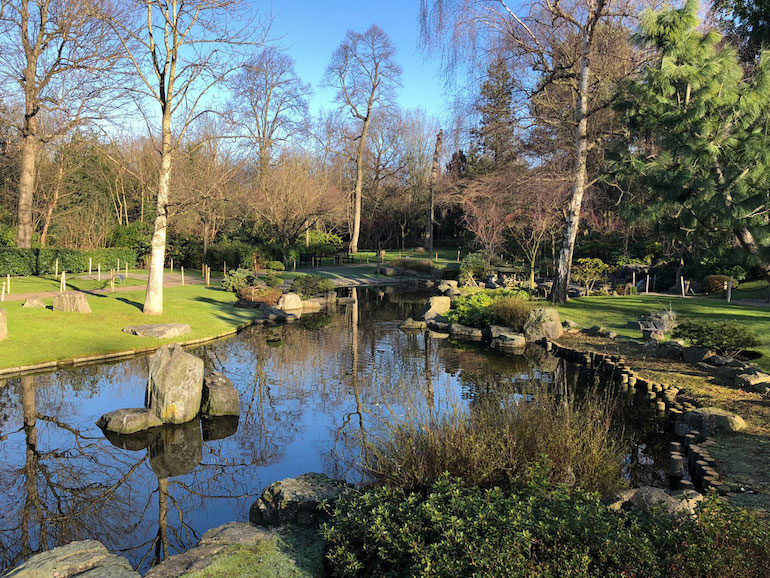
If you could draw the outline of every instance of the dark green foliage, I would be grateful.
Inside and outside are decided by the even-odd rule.
[[[460,266],[459,280],[463,283],[465,283],[471,278],[479,278],[486,275],[490,268],[489,261],[486,256],[480,253],[471,253],[462,259]]]
[[[499,169],[510,163],[516,157],[516,120],[512,104],[513,86],[513,80],[508,69],[508,60],[498,56],[489,65],[487,71],[487,77],[481,87],[479,98],[476,104],[476,108],[480,116],[480,125],[478,129],[472,130],[472,135],[479,147],[479,152],[491,163],[490,170]],[[476,167],[481,164],[477,160]]]
[[[506,401],[480,399],[469,413],[457,407],[449,412],[437,414],[413,410],[406,417],[393,420],[369,449],[365,466],[371,477],[379,483],[408,490],[426,488],[445,471],[460,477],[473,485],[510,487],[535,462],[547,455],[553,466],[553,479],[570,480],[582,488],[608,494],[623,485],[623,469],[624,457],[618,433],[612,426],[614,402],[591,391],[578,401],[572,397],[558,399],[549,391],[532,389],[532,401],[517,403],[513,396]]]
[[[268,287],[276,287],[282,284],[283,280],[279,278],[272,272],[272,273],[260,278],[262,279]]]
[[[739,46],[742,60],[754,64],[761,50],[770,47],[770,21],[767,17],[770,13],[770,0],[714,0],[713,6],[720,22],[727,33],[729,39]]]
[[[499,299],[508,298],[514,298],[523,301],[529,299],[529,293],[516,289],[498,289],[496,290],[486,290],[459,297],[453,302],[453,309],[450,313],[450,320],[470,327],[483,328],[495,323],[516,327],[520,326],[509,325],[505,320],[518,321],[524,307],[521,303],[506,301],[494,309],[492,304]]]
[[[513,328],[517,331],[521,331],[528,317],[530,312],[533,308],[533,304],[528,300],[528,296],[525,292],[523,295],[505,295],[493,300],[490,306],[494,324],[502,325]]]
[[[298,276],[293,282],[292,286],[294,291],[298,293],[303,299],[306,299],[320,294],[324,294],[334,290],[334,283],[330,280],[314,274]]]
[[[107,244],[111,247],[120,247],[133,249],[136,253],[138,259],[143,262],[146,262],[150,252],[152,232],[149,225],[141,222],[135,222],[128,225],[118,225],[114,227],[110,233]]]
[[[391,265],[404,269],[424,273],[431,273],[433,269],[433,265],[430,259],[404,258],[391,260]]]
[[[443,279],[453,280],[458,279],[460,272],[460,263],[450,263],[444,267],[442,274]]]
[[[253,269],[254,256],[259,254],[258,248],[252,245],[238,241],[228,241],[209,245],[204,262],[215,270],[221,270],[226,263],[228,268],[235,268],[240,267],[249,269]]]
[[[272,271],[281,271],[285,270],[285,267],[283,263],[279,261],[269,261],[264,264],[265,268]]]
[[[381,487],[363,493],[349,492],[338,502],[331,521],[323,529],[329,544],[327,555],[335,576],[437,576],[441,577],[478,576],[510,577],[517,576],[557,577],[566,576],[642,576],[651,578],[705,576],[769,576],[770,544],[767,540],[770,523],[748,512],[725,506],[714,498],[704,503],[695,519],[673,519],[658,511],[649,515],[638,512],[611,512],[596,495],[550,482],[548,468],[534,467],[526,477],[526,483],[510,492],[472,487],[448,475],[441,476],[426,492],[407,493],[400,489]]]
[[[674,338],[684,339],[694,346],[710,348],[727,355],[734,355],[748,348],[762,344],[755,332],[747,326],[735,321],[711,321],[696,319],[682,319],[673,333]]]
[[[226,273],[222,281],[222,288],[226,291],[237,293],[247,287],[254,285],[256,280],[256,276],[252,270],[240,268],[238,269],[232,269]]]
[[[277,304],[282,294],[281,290],[276,288],[267,286],[252,286],[243,288],[238,291],[239,297],[241,300],[254,302],[261,302],[273,306]]]
[[[55,274],[56,268],[56,260],[58,259],[58,272],[81,273],[88,271],[90,257],[92,261],[92,267],[95,272],[100,263],[103,271],[117,268],[118,259],[122,268],[128,265],[130,269],[136,267],[136,253],[133,249],[121,248],[96,249],[90,250],[43,248],[21,249],[17,248],[0,248],[0,275],[26,276]]]

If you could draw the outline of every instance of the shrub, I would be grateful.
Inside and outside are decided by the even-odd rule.
[[[277,287],[283,283],[283,279],[278,278],[274,273],[261,278],[268,287]]]
[[[136,253],[133,249],[119,248],[112,248],[88,250],[48,248],[33,248],[29,249],[9,248],[0,248],[0,275],[9,274],[15,276],[49,275],[55,273],[58,258],[58,272],[65,271],[69,273],[82,273],[88,271],[89,257],[94,271],[100,263],[104,271],[116,267],[119,259],[122,269],[126,264],[131,268],[136,267]]]
[[[250,287],[245,287],[239,291],[239,298],[244,301],[259,302],[265,303],[272,306],[276,305],[283,293],[277,288],[262,286],[252,286]]]
[[[493,319],[490,307],[493,299],[491,292],[482,291],[473,294],[460,296],[453,303],[454,308],[449,315],[450,320],[467,326],[481,328],[489,326]]]
[[[684,339],[694,346],[703,347],[716,350],[725,355],[734,355],[747,348],[760,345],[761,342],[756,333],[747,326],[732,320],[724,321],[711,321],[696,319],[682,319],[673,333],[674,338]]]
[[[481,253],[470,253],[462,259],[460,266],[459,280],[463,283],[467,283],[470,279],[485,276],[489,270],[489,262],[485,255]]]
[[[427,414],[423,411],[413,410],[406,416],[390,422],[381,436],[370,444],[364,468],[376,482],[408,490],[425,489],[444,472],[464,479],[467,483],[487,487],[495,486],[511,487],[530,465],[547,455],[553,466],[553,477],[562,480],[572,479],[579,487],[607,494],[622,486],[624,456],[617,431],[610,426],[615,405],[608,399],[590,391],[579,401],[573,397],[560,399],[544,389],[533,393],[532,401],[517,401],[513,395],[506,402],[480,400],[471,413],[455,407],[449,412]]]
[[[283,271],[286,269],[285,268],[284,264],[280,261],[269,261],[264,264],[265,268],[272,271]]]
[[[448,475],[440,477],[427,492],[407,493],[397,488],[376,488],[363,493],[350,491],[339,500],[330,522],[324,525],[324,535],[328,542],[327,556],[335,576],[441,576],[647,576],[651,577],[728,576],[768,576],[767,562],[770,546],[766,538],[770,523],[752,513],[725,506],[713,498],[704,502],[696,518],[674,519],[655,509],[652,513],[610,511],[596,495],[554,484],[548,480],[549,468],[532,468],[525,484],[508,493],[500,488],[484,489],[472,487]]]
[[[445,266],[442,273],[442,278],[444,279],[453,280],[458,279],[460,272],[460,263],[450,263]]]
[[[507,326],[513,328],[518,331],[521,331],[534,305],[528,299],[528,294],[526,297],[514,295],[504,295],[492,301],[490,305],[491,313],[494,323]]]
[[[730,278],[728,275],[709,275],[704,280],[701,289],[703,293],[708,294],[721,293],[727,288]],[[738,283],[734,278],[732,286],[734,290],[738,287]]]
[[[225,275],[222,282],[222,288],[226,291],[237,293],[245,288],[255,284],[256,278],[254,272],[248,269],[239,268],[228,271]]]
[[[312,297],[319,294],[324,294],[334,290],[334,283],[330,280],[314,274],[300,275],[293,281],[292,286],[293,290],[299,294],[304,299]]]
[[[391,265],[404,269],[424,273],[431,273],[433,269],[433,263],[428,259],[401,258],[399,259],[395,259],[391,261]]]

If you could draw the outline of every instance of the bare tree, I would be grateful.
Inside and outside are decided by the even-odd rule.
[[[0,80],[5,91],[12,93],[17,85],[24,110],[17,128],[22,137],[20,149],[20,172],[18,184],[18,213],[17,246],[24,248],[31,247],[33,231],[33,202],[36,183],[36,162],[41,145],[66,133],[79,124],[100,114],[99,106],[107,101],[107,74],[114,65],[118,46],[108,27],[96,15],[95,6],[91,1],[53,0],[3,0],[0,24]],[[104,3],[103,10],[110,10],[110,3]],[[42,124],[41,116],[48,121]]]
[[[344,40],[333,54],[324,78],[325,84],[337,90],[336,97],[341,106],[349,111],[355,121],[360,121],[360,130],[357,134],[358,145],[356,155],[356,179],[354,191],[353,227],[350,243],[350,252],[357,253],[360,233],[361,212],[366,144],[373,111],[377,107],[388,103],[392,98],[394,89],[400,85],[401,68],[394,62],[395,48],[386,33],[378,25],[373,25],[363,33],[348,31]]]
[[[143,311],[147,314],[158,315],[163,314],[163,273],[165,258],[168,211],[171,193],[172,160],[192,123],[206,112],[207,96],[243,63],[239,48],[262,43],[270,29],[267,22],[255,22],[248,13],[249,5],[245,0],[148,0],[144,2],[132,1],[127,3],[125,11],[116,17],[105,16],[121,41],[127,57],[133,65],[138,76],[137,101],[149,129],[160,137],[156,147],[160,156],[155,222],[151,244],[150,269]],[[155,121],[159,112],[159,127]]]
[[[534,0],[516,7],[504,0],[422,0],[421,9],[424,40],[430,45],[443,45],[446,64],[451,67],[458,65],[464,55],[505,51],[509,59],[518,63],[520,75],[517,79],[518,88],[531,99],[554,88],[567,87],[570,97],[567,116],[562,115],[560,125],[572,129],[573,136],[570,202],[565,213],[565,228],[553,293],[554,301],[566,302],[573,253],[580,220],[582,201],[588,183],[587,164],[589,150],[603,140],[607,135],[589,133],[589,119],[593,114],[607,112],[610,93],[601,79],[603,71],[593,69],[593,63],[598,54],[597,33],[604,25],[626,31],[624,24],[635,12],[635,0],[571,0],[565,3],[558,0]],[[628,54],[605,54],[610,58],[622,58]],[[635,70],[635,65],[623,67],[629,74]]]
[[[307,100],[311,91],[310,85],[303,82],[296,74],[292,58],[271,46],[261,50],[254,58],[250,60],[234,78],[231,88],[236,123],[245,130],[248,141],[256,147],[259,161],[259,178],[264,178],[270,167],[271,155],[276,144],[286,142],[302,130],[307,119],[308,109]]]

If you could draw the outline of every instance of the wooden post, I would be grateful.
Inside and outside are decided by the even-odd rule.
[[[636,286],[636,272],[634,271],[632,271],[632,284],[635,288]]]
[[[128,264],[125,264],[125,272],[124,285],[126,285],[128,277],[128,268],[129,270]]]
[[[293,272],[296,272],[296,259],[294,259],[293,262]]]
[[[115,270],[118,271],[120,270],[120,260],[121,259],[117,258],[117,265]]]
[[[649,274],[647,274],[645,284],[645,293],[648,294],[649,292],[649,280],[650,282]]]
[[[206,267],[205,262],[203,265],[202,263],[201,276],[205,278],[205,273]]]
[[[89,277],[92,273],[92,257],[89,257]]]
[[[227,265],[226,260],[223,264],[223,274],[226,274],[227,270]]]
[[[114,292],[115,286],[115,271],[114,269],[110,269],[110,282],[111,292]]]
[[[207,266],[206,269],[206,283],[207,287],[210,286],[210,275],[211,271],[210,266]]]
[[[101,279],[101,265],[99,262],[98,267],[98,279],[97,279],[100,283]]]
[[[57,258],[55,262],[55,276],[58,277],[59,275],[59,270],[58,272],[59,266],[59,259]]]
[[[435,260],[438,260],[438,252],[435,252]]]
[[[0,291],[0,301],[4,302],[5,298],[6,289],[6,285],[4,281],[2,284],[2,288]]]
[[[460,260],[461,253],[459,249],[457,252],[457,261],[459,264]]]
[[[11,292],[11,279],[10,274],[7,274],[7,285],[6,289],[8,294],[12,293]]]
[[[66,290],[66,286],[65,273],[66,272],[62,271],[60,279],[60,287],[59,292],[62,293]]]
[[[684,275],[680,275],[680,278],[681,292],[683,299],[685,296],[685,284],[683,276]]]
[[[180,267],[181,275],[181,283],[183,287],[184,285],[184,267],[182,266]]]
[[[173,258],[171,258],[170,263],[170,273],[173,273],[174,266],[174,262]]]
[[[727,293],[727,300],[728,304],[731,302],[732,292],[733,279],[734,278],[730,277],[728,282]]]

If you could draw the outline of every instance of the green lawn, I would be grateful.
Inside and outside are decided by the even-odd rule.
[[[34,277],[12,277],[11,282],[12,294],[39,292],[46,292],[59,291],[60,279],[53,276],[36,276]],[[81,279],[79,275],[69,276],[65,275],[66,284],[68,289],[84,290],[105,289],[109,288],[109,272],[105,275],[103,272],[101,281],[89,279]],[[123,280],[116,280],[116,286],[138,286],[146,284],[146,279],[130,278]]]
[[[234,307],[235,296],[215,288],[197,285],[166,288],[163,316],[144,316],[141,311],[144,295],[144,290],[86,296],[93,312],[89,314],[55,312],[49,309],[22,309],[22,302],[5,302],[2,307],[8,312],[8,338],[0,343],[0,367],[13,367],[50,361],[150,347],[158,344],[214,336],[235,328],[253,318],[255,314],[254,310]],[[134,336],[122,333],[124,327],[131,324],[183,322],[192,326],[192,332],[174,339],[162,340]]]
[[[584,328],[599,325],[615,331],[620,335],[635,338],[641,338],[640,331],[626,328],[626,323],[647,312],[671,308],[681,317],[694,317],[715,321],[733,319],[752,327],[764,344],[757,349],[764,354],[756,363],[765,370],[770,370],[770,307],[757,307],[737,305],[705,298],[700,299],[684,299],[676,297],[644,296],[629,296],[627,297],[587,297],[571,300],[568,304],[559,307],[562,320],[571,319]]]

